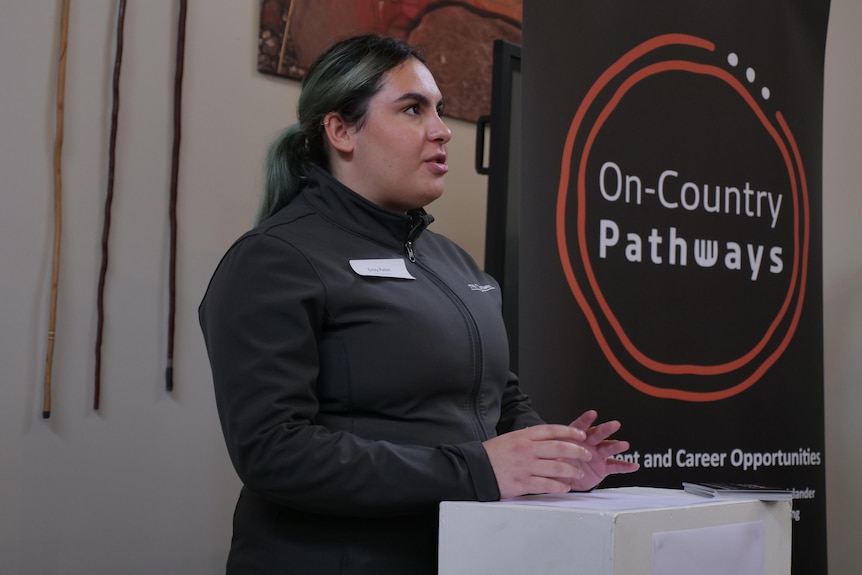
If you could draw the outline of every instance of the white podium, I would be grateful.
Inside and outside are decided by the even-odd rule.
[[[440,508],[438,575],[573,575],[772,575],[791,574],[791,501],[767,502],[756,500],[715,500],[692,495],[679,490],[632,487],[600,490],[556,496],[532,496],[496,502],[442,502]]]

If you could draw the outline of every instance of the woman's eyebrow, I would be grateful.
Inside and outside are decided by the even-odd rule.
[[[430,101],[428,97],[423,94],[414,92],[407,92],[396,99],[395,102],[410,101],[415,101],[424,106],[430,106]],[[442,107],[443,103],[443,98],[440,98],[437,104],[437,107]]]

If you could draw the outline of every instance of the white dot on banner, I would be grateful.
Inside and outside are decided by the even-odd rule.
[[[729,52],[727,55],[727,61],[730,67],[736,67],[740,64],[740,60],[738,54],[734,52]],[[745,70],[745,76],[748,82],[753,84],[756,78],[756,73],[753,67],[747,67]],[[760,89],[760,94],[763,100],[769,100],[771,96],[771,90],[765,86]]]

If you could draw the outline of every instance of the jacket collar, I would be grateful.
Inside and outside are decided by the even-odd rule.
[[[426,227],[435,219],[422,208],[405,213],[384,208],[368,200],[343,184],[325,170],[317,166],[312,166],[308,172],[308,180],[300,196],[320,215],[334,224],[351,232],[400,249],[409,241],[415,241]]]

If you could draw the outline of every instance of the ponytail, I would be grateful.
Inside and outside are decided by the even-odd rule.
[[[289,203],[298,195],[305,183],[302,148],[304,143],[299,124],[295,124],[282,131],[279,135],[270,145],[265,156],[263,170],[263,189],[255,223],[259,223],[274,214]]]

